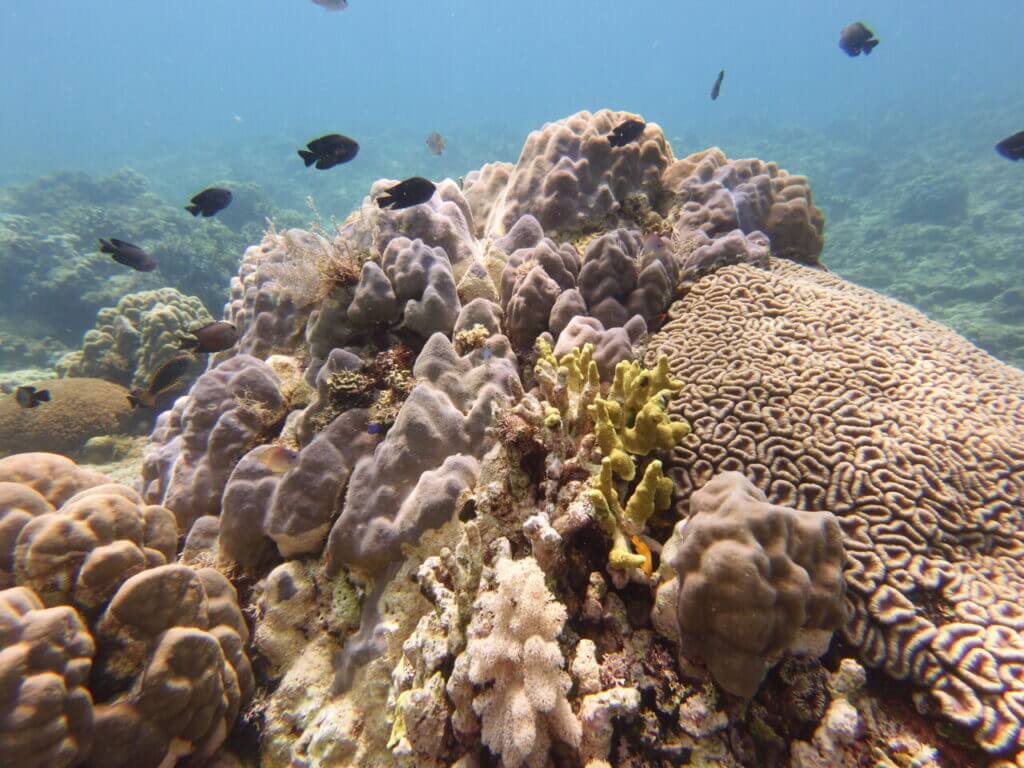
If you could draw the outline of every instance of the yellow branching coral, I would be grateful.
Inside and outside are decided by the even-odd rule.
[[[552,430],[560,428],[570,433],[580,433],[589,430],[589,406],[597,400],[600,390],[600,381],[597,365],[592,356],[593,346],[588,344],[574,350],[557,361],[549,343],[540,337],[534,345],[538,358],[534,368],[535,377],[548,405],[545,409],[545,425]]]
[[[670,451],[690,432],[689,424],[669,416],[668,403],[683,386],[669,375],[667,358],[660,358],[653,369],[645,369],[639,362],[619,362],[606,396],[601,398],[601,384],[592,345],[587,344],[556,360],[549,343],[542,338],[534,345],[538,358],[533,372],[543,398],[527,397],[517,407],[516,414],[547,436],[543,439],[548,451],[548,478],[578,479],[580,469],[591,477],[577,498],[587,504],[595,521],[612,540],[608,567],[622,572],[637,569],[647,574],[651,568],[650,550],[635,544],[651,516],[670,507],[673,482],[663,474],[661,461],[643,459],[654,451]],[[545,490],[549,501],[557,503],[560,482],[555,481]]]

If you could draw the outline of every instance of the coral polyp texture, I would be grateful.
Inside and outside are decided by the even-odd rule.
[[[674,453],[668,470],[683,503],[720,471],[744,472],[772,503],[802,510],[827,510],[838,517],[847,553],[846,584],[850,619],[844,631],[866,663],[928,690],[933,711],[970,730],[979,744],[993,754],[1011,754],[1024,749],[1024,716],[1019,707],[1024,685],[1016,673],[1024,643],[1021,502],[1024,492],[1024,374],[999,362],[908,307],[816,270],[776,261],[770,271],[731,266],[698,283],[671,311],[671,321],[650,342],[650,354],[667,354],[671,373],[687,382],[673,407],[695,430]]]
[[[805,178],[756,159],[730,159],[714,147],[677,160],[657,123],[619,147],[608,136],[633,113],[579,112],[531,133],[516,163],[492,163],[458,181],[438,179],[429,200],[400,210],[381,209],[374,198],[394,181],[373,182],[360,207],[332,228],[270,230],[244,253],[224,312],[241,337],[235,348],[214,354],[190,391],[159,416],[134,490],[48,453],[0,461],[0,741],[31,765],[128,765],[156,766],[248,763],[256,749],[261,766],[535,767],[923,765],[937,749],[962,766],[999,758],[1024,762],[1021,499],[1024,495],[1024,380],[947,330],[819,268],[824,223]],[[126,301],[109,335],[113,347],[147,334]],[[874,683],[885,674],[913,683],[881,699]]]

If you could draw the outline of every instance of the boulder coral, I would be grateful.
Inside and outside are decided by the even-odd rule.
[[[74,455],[92,437],[121,433],[126,429],[131,413],[127,389],[115,383],[95,378],[70,378],[26,383],[38,390],[47,389],[50,394],[50,402],[31,409],[20,407],[12,394],[0,398],[0,457],[21,452],[48,451]]]
[[[213,321],[199,298],[185,295],[171,287],[129,294],[121,298],[115,306],[101,309],[97,314],[94,328],[85,333],[81,350],[67,354],[58,362],[57,371],[61,377],[89,377],[106,379],[132,389],[145,389],[160,366],[181,351],[180,340],[191,328]],[[193,375],[197,375],[202,364],[197,361]]]
[[[0,743],[5,757],[16,757],[19,765],[161,766],[185,756],[202,763],[220,747],[255,684],[246,652],[248,633],[233,586],[218,572],[205,567],[198,570],[174,564],[178,534],[172,512],[160,506],[145,505],[133,489],[80,474],[78,493],[55,507],[32,487],[32,478],[10,459],[0,469],[6,498],[14,498],[11,487],[26,479],[25,492],[36,495],[37,513],[22,521],[15,537],[4,535],[0,561],[10,566],[4,577],[14,585],[0,593]],[[29,455],[37,460],[31,468],[39,476],[48,465],[57,483],[34,485],[46,493],[73,475],[73,466],[42,454]],[[0,516],[0,530],[6,530],[13,510],[5,505]],[[26,496],[18,509],[27,510]]]
[[[662,552],[662,580],[659,585],[655,613],[655,625],[679,642],[681,653],[704,660],[716,681],[727,691],[744,697],[754,696],[770,665],[785,653],[814,647],[819,655],[827,649],[833,631],[845,625],[844,583],[842,573],[845,552],[838,520],[829,512],[801,511],[767,503],[764,494],[737,472],[725,472],[713,478],[690,498],[689,516],[679,522]]]
[[[743,472],[772,504],[803,510],[827,509],[838,517],[847,553],[847,608],[851,617],[843,632],[868,664],[929,691],[934,711],[970,731],[981,746],[995,755],[1024,752],[1024,717],[1018,705],[1024,686],[1017,672],[1024,647],[1022,498],[1024,494],[1024,376],[908,307],[819,271],[780,261],[766,271],[746,266],[730,266],[699,282],[670,312],[670,322],[650,340],[649,356],[667,354],[671,373],[684,384],[672,408],[693,426],[693,433],[674,451],[666,472],[674,481],[682,509],[711,477],[722,471]]]

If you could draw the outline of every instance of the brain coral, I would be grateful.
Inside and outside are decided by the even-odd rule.
[[[667,353],[672,374],[686,383],[674,407],[693,427],[693,433],[674,451],[669,470],[683,504],[718,471],[741,471],[766,493],[769,502],[805,510],[826,509],[838,516],[848,556],[846,574],[849,621],[845,631],[866,662],[927,689],[938,712],[972,731],[978,743],[992,753],[1024,752],[1024,520],[1024,377],[908,307],[849,284],[835,276],[784,262],[774,262],[770,270],[732,265],[702,280],[670,310],[670,322],[650,340],[649,357]]]
[[[131,388],[146,388],[158,367],[180,351],[179,339],[191,327],[213,321],[199,298],[183,294],[173,288],[166,288],[129,294],[120,299],[115,307],[103,308],[97,313],[95,327],[85,334],[81,350],[66,355],[56,366],[60,376],[103,378]]]
[[[71,453],[81,449],[90,437],[120,433],[131,413],[127,390],[121,386],[101,379],[89,378],[75,378],[34,382],[30,386],[49,390],[51,401],[32,409],[25,409],[18,405],[13,396],[0,397],[0,455],[43,450],[64,453]]]

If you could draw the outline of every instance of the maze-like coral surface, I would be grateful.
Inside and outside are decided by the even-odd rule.
[[[770,270],[733,265],[701,281],[670,310],[670,322],[650,342],[647,361],[667,353],[672,374],[685,384],[673,406],[693,427],[693,433],[674,452],[670,464],[683,510],[691,494],[719,471],[739,470],[765,491],[770,502],[806,510],[827,509],[839,517],[848,554],[846,575],[851,619],[845,631],[866,662],[926,688],[937,711],[973,732],[975,738],[988,752],[1010,754],[1024,751],[1024,529],[1024,374],[1001,363],[910,308],[819,271],[775,261]]]

